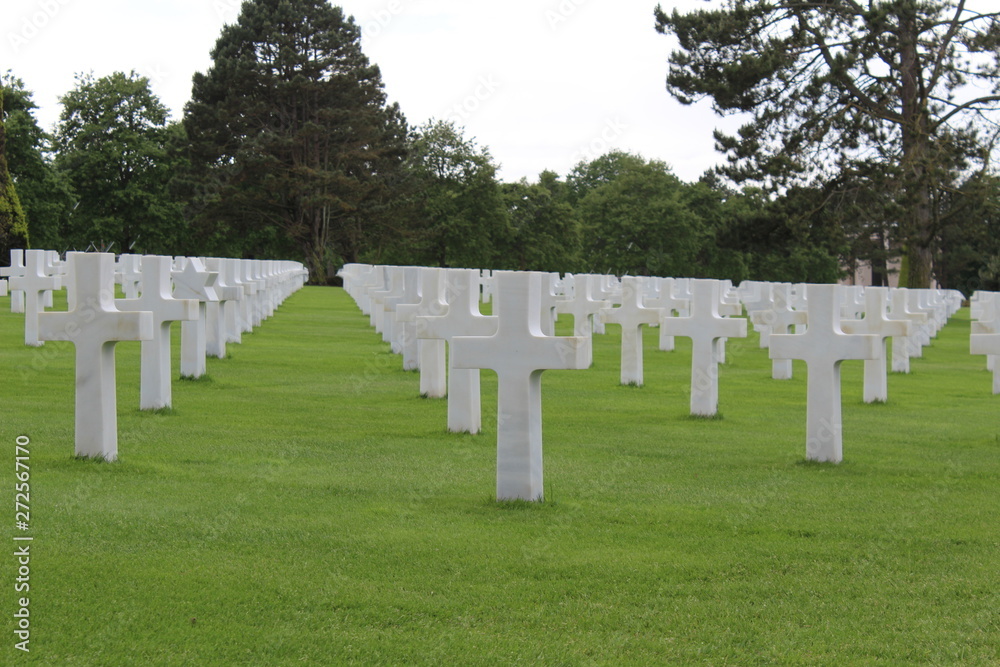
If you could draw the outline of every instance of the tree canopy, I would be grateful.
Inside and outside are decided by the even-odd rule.
[[[25,214],[32,246],[43,248],[65,248],[66,225],[73,201],[70,185],[65,177],[54,169],[51,158],[52,137],[40,128],[33,114],[36,107],[31,93],[20,79],[8,75],[2,80],[6,136],[6,153],[8,166]],[[0,254],[0,261],[6,257]]]
[[[360,32],[354,20],[324,0],[251,0],[244,2],[237,22],[224,28],[212,52],[213,66],[205,73],[195,74],[192,99],[186,108],[185,125],[190,141],[194,209],[203,241],[221,252],[232,252],[235,244],[243,253],[264,258],[295,253],[304,257],[314,277],[330,275],[344,261],[357,261],[367,211],[384,205],[391,174],[402,163],[406,124],[397,106],[387,104],[378,68],[367,60],[360,48]]]
[[[56,157],[55,166],[70,182],[76,199],[73,215],[68,224],[67,239],[72,246],[82,250],[92,246],[113,249],[117,252],[141,252],[168,253],[181,241],[183,226],[181,210],[167,190],[173,169],[168,148],[172,131],[168,126],[168,111],[151,89],[148,78],[132,73],[117,72],[97,79],[92,74],[78,75],[76,87],[61,98],[63,107],[55,138]]]
[[[10,248],[28,248],[28,227],[26,218],[11,175],[8,166],[7,160],[4,95],[4,91],[0,87],[0,251],[3,257],[8,257]]]
[[[669,58],[668,90],[684,104],[708,97],[719,114],[744,113],[750,117],[735,137],[716,132],[717,147],[729,156],[724,173],[738,181],[752,180],[783,188],[795,183],[823,183],[870,171],[873,163],[882,171],[899,207],[897,242],[903,247],[908,270],[902,284],[927,286],[940,227],[932,203],[939,191],[957,188],[957,182],[972,169],[986,169],[997,134],[996,115],[1000,93],[1000,13],[975,10],[964,0],[832,0],[821,2],[801,0],[726,0],[722,8],[668,13],[658,6],[655,13],[657,31],[675,35],[680,46]],[[875,217],[885,217],[886,211],[873,211]]]

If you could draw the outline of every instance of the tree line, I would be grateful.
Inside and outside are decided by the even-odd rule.
[[[901,283],[920,287],[931,279],[963,291],[1000,288],[1000,182],[991,169],[1000,47],[997,15],[970,12],[961,0],[809,3],[726,0],[721,9],[667,14],[657,7],[654,28],[676,37],[679,47],[670,58],[666,90],[684,103],[708,97],[719,113],[747,112],[751,119],[736,136],[715,135],[729,161],[692,183],[682,182],[664,162],[616,150],[578,164],[567,174],[543,171],[535,181],[500,182],[496,160],[454,123],[434,120],[412,128],[398,105],[388,103],[378,67],[362,54],[358,24],[324,0],[254,0],[244,3],[238,21],[224,27],[211,54],[213,66],[196,77],[182,120],[172,121],[147,79],[134,73],[79,75],[51,135],[36,125],[31,91],[11,72],[2,81],[0,141],[0,258],[12,247],[301,259],[317,283],[331,280],[343,262],[359,262],[816,282],[833,282],[862,262],[872,264],[876,284],[884,284],[894,260],[903,260]],[[985,92],[967,92],[971,80],[989,84]]]

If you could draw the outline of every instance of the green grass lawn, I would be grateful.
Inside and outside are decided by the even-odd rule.
[[[73,458],[73,353],[68,343],[23,347],[23,316],[9,314],[9,298],[0,298],[0,425],[9,540],[14,537],[15,438],[30,436],[31,497],[30,654],[14,649],[16,558],[0,558],[4,627],[0,664],[139,665],[431,664],[436,665],[707,665],[1000,664],[1000,397],[993,396],[984,356],[970,356],[968,310],[957,315],[906,376],[890,375],[887,405],[862,403],[862,362],[844,363],[844,463],[805,464],[805,367],[797,363],[793,381],[771,381],[768,355],[752,338],[731,341],[720,384],[720,420],[689,418],[690,345],[680,338],[675,353],[656,351],[656,330],[647,331],[644,388],[618,386],[618,327],[597,338],[591,371],[547,371],[543,380],[546,502],[495,503],[495,374],[483,373],[483,435],[447,434],[445,401],[420,398],[417,373],[407,373],[342,289],[306,287],[223,360],[209,360],[209,380],[173,382],[174,411],[152,415],[138,411],[138,343],[118,345],[119,457],[114,465]],[[179,368],[178,327],[174,325],[174,369]]]

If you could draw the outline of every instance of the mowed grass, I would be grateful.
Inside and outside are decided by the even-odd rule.
[[[139,345],[118,345],[119,455],[114,465],[73,458],[73,349],[67,344],[23,347],[23,316],[9,314],[9,298],[0,299],[0,439],[5,457],[9,536],[14,537],[14,446],[18,434],[31,438],[31,653],[14,650],[16,558],[2,557],[4,664],[84,665],[499,664],[713,665],[998,664],[1000,655],[1000,397],[993,396],[984,357],[968,354],[969,311],[961,311],[905,376],[891,375],[887,405],[862,403],[861,361],[844,363],[844,463],[805,464],[805,368],[797,363],[793,381],[774,381],[756,336],[729,342],[727,364],[721,368],[721,420],[689,418],[690,344],[680,338],[674,353],[656,351],[657,330],[646,331],[645,387],[618,386],[619,329],[597,338],[591,371],[548,371],[543,378],[546,501],[536,504],[495,502],[495,374],[483,372],[484,434],[473,436],[446,433],[446,402],[419,397],[418,374],[406,371],[342,289],[306,287],[224,359],[209,359],[209,380],[173,382],[173,411],[152,415],[137,410]],[[174,325],[174,370],[179,368],[178,325]]]

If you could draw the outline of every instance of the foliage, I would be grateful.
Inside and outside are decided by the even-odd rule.
[[[674,276],[698,276],[702,273],[696,259],[705,237],[702,221],[689,210],[684,201],[684,186],[664,163],[624,153],[611,153],[589,163],[578,165],[569,180],[574,195],[580,197],[577,209],[584,232],[584,260],[590,272],[639,275]]]
[[[8,166],[26,217],[32,245],[39,248],[62,249],[67,247],[64,238],[74,199],[67,178],[54,169],[49,155],[52,137],[38,126],[33,114],[36,107],[31,92],[26,89],[22,81],[9,74],[2,79],[6,133],[6,150]]]
[[[489,268],[499,257],[497,250],[504,237],[508,214],[496,175],[497,168],[488,150],[477,145],[474,139],[465,138],[461,129],[451,121],[430,121],[417,130],[411,138],[405,166],[412,181],[414,202],[404,248],[399,249],[414,263],[446,267]]]
[[[1000,91],[1000,14],[975,11],[959,0],[903,0],[814,2],[758,0],[728,0],[723,7],[667,15],[660,6],[656,11],[656,29],[677,36],[680,49],[671,54],[667,89],[684,104],[710,97],[717,113],[749,113],[750,119],[734,137],[716,132],[717,147],[730,157],[725,173],[732,178],[783,186],[813,178],[824,183],[873,163],[895,182],[901,208],[896,241],[907,250],[909,273],[902,282],[915,287],[928,285],[938,229],[931,210],[935,193],[953,186],[962,169],[983,168],[996,134],[983,118],[996,110]],[[868,217],[879,220],[881,211],[876,207]]]
[[[236,23],[225,26],[212,52],[213,67],[195,75],[192,98],[185,110],[185,127],[189,136],[192,171],[187,180],[200,240],[220,253],[261,257],[303,257],[316,281],[325,279],[344,261],[357,261],[366,243],[368,213],[382,209],[391,195],[388,188],[404,154],[405,120],[396,105],[387,105],[379,71],[361,52],[359,27],[339,9],[321,0],[253,0],[244,3]]]
[[[582,237],[580,225],[573,207],[560,197],[560,189],[565,187],[554,172],[542,172],[539,183],[531,184],[525,180],[500,186],[508,210],[509,224],[498,254],[496,268],[558,272],[575,272],[581,248]]]
[[[8,167],[5,121],[6,116],[5,103],[5,90],[0,87],[0,261],[8,261],[11,248],[28,248],[28,224],[12,177]]]
[[[150,88],[149,79],[134,73],[116,73],[97,79],[92,74],[78,75],[76,87],[61,98],[63,107],[55,138],[56,168],[71,184],[77,199],[65,240],[81,251],[93,246],[112,249],[116,252],[174,254],[183,240],[183,224],[180,205],[170,194],[168,185],[175,166],[167,149],[174,129],[168,127],[168,111]]]
[[[1000,200],[1000,177],[980,175],[968,179],[957,191],[944,193],[936,202],[936,213],[942,221],[940,235],[940,251],[936,261],[939,279],[943,286],[960,290],[969,297],[976,290],[1000,291]]]

